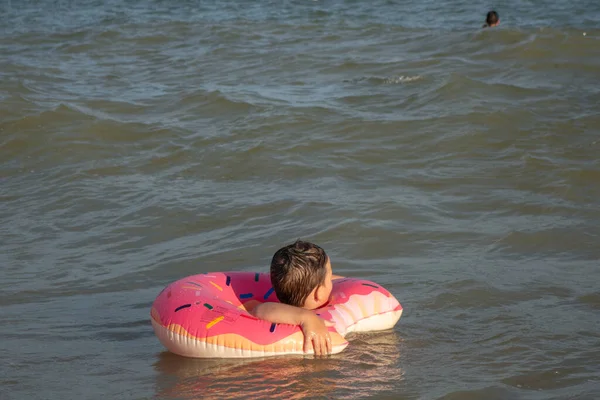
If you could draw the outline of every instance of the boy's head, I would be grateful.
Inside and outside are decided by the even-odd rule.
[[[328,301],[332,288],[332,272],[329,258],[322,248],[314,244],[298,240],[294,243],[278,250],[273,256],[270,269],[271,280],[275,292],[280,302],[294,306],[310,309],[318,308]]]
[[[493,27],[498,25],[499,23],[499,16],[497,12],[495,11],[490,11],[487,13],[486,20],[486,25],[489,27]]]

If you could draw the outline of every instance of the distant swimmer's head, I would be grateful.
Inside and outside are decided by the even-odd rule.
[[[499,25],[500,21],[499,14],[495,11],[489,11],[487,14],[486,18],[486,22],[483,26],[484,28],[487,27],[494,27]]]

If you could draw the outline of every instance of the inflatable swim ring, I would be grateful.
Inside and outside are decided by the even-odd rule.
[[[271,323],[252,316],[248,311],[261,302],[278,302],[267,273],[227,272],[194,275],[179,280],[167,286],[157,297],[151,309],[151,319],[154,330],[161,343],[170,351],[181,356],[204,358],[228,358],[261,357],[285,354],[303,354],[303,333],[298,326]],[[348,343],[344,338],[348,333],[391,329],[401,317],[402,306],[387,290],[370,281],[353,278],[334,279],[330,301],[325,306],[313,311],[320,317],[335,324],[329,328],[332,344],[332,353],[336,354],[345,349]]]

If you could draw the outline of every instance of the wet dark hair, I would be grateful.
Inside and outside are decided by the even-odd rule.
[[[487,14],[486,19],[486,23],[484,26],[484,27],[488,27],[497,24],[499,20],[499,16],[497,12],[495,11],[489,11]]]
[[[324,284],[326,276],[326,265],[328,257],[322,248],[312,243],[298,240],[294,243],[278,250],[274,255],[271,262],[270,272],[271,280],[274,290],[280,302],[286,304],[299,307],[303,307],[306,300],[310,293],[318,286]]]

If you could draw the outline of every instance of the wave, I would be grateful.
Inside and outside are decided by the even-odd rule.
[[[184,94],[180,99],[177,105],[189,111],[194,111],[203,115],[209,116],[228,115],[239,113],[246,113],[252,111],[257,111],[261,109],[260,106],[251,102],[249,97],[240,98],[240,94],[236,93],[235,97],[231,94],[227,94],[220,90],[206,90],[202,89]]]
[[[342,82],[348,83],[352,83],[356,84],[363,83],[378,85],[403,84],[422,80],[425,78],[420,75],[404,76],[406,75],[400,75],[398,76],[381,77],[375,76],[370,76],[357,78],[355,79],[345,80]]]

